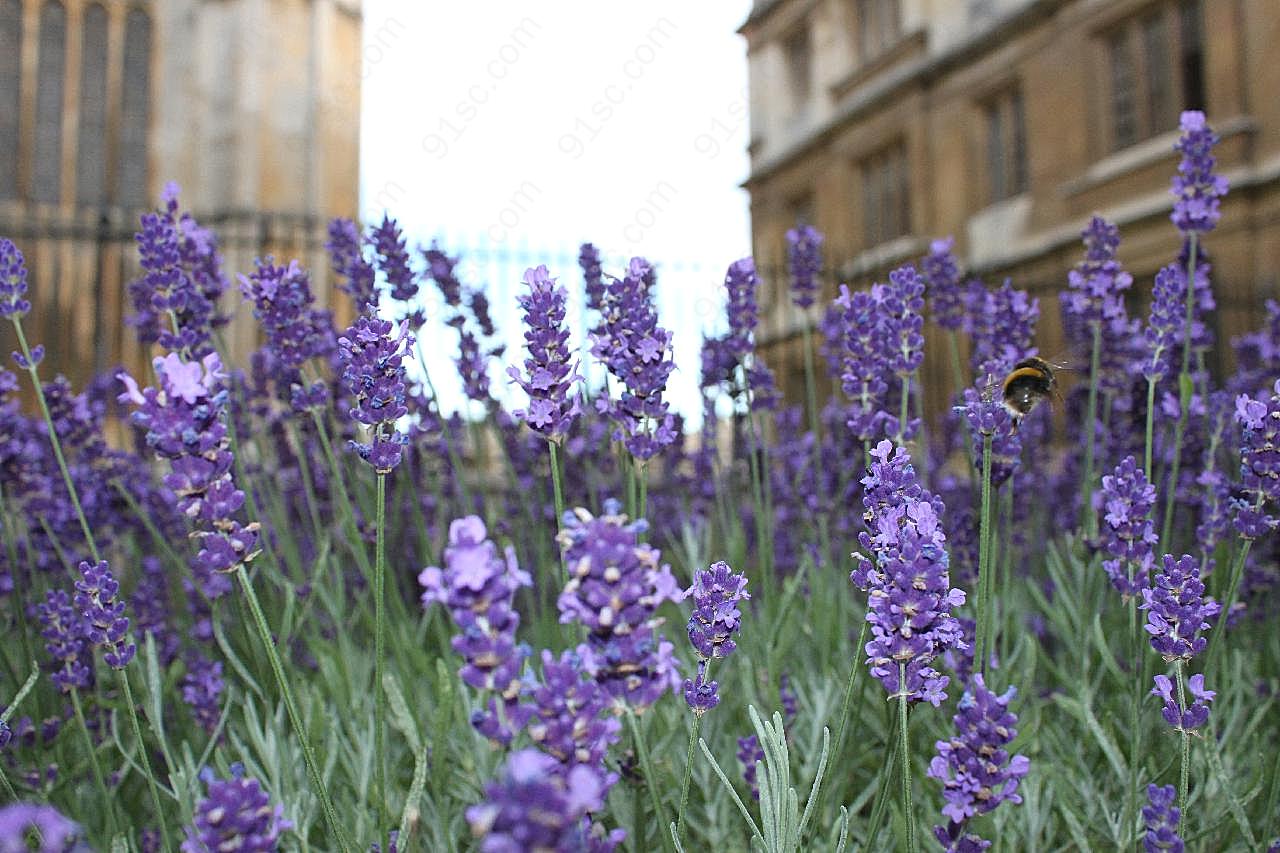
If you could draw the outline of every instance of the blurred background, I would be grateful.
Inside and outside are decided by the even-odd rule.
[[[80,384],[102,369],[145,362],[125,319],[127,283],[138,274],[132,240],[140,212],[156,205],[168,180],[181,185],[181,205],[217,233],[229,275],[250,271],[254,256],[298,257],[312,272],[314,290],[346,322],[351,308],[330,292],[324,232],[335,215],[373,225],[386,211],[398,219],[413,248],[432,243],[459,257],[462,281],[487,288],[508,356],[491,364],[498,399],[512,392],[503,375],[522,342],[515,300],[524,267],[545,262],[581,306],[580,242],[599,245],[611,273],[639,253],[658,264],[661,319],[677,333],[672,402],[696,423],[698,346],[703,331],[721,328],[721,282],[728,262],[753,253],[762,272],[760,349],[792,401],[803,396],[800,324],[814,321],[787,300],[785,230],[806,221],[826,233],[826,298],[843,282],[859,287],[924,253],[931,238],[953,234],[965,268],[993,282],[1008,277],[1042,297],[1041,351],[1065,353],[1054,295],[1080,254],[1079,232],[1095,211],[1122,226],[1121,259],[1136,277],[1131,311],[1141,315],[1155,269],[1177,251],[1168,190],[1179,111],[1203,108],[1223,140],[1216,152],[1232,189],[1208,249],[1215,267],[1217,341],[1255,326],[1262,299],[1276,296],[1280,241],[1280,66],[1268,57],[1280,37],[1280,5],[1273,0],[729,0],[708,4],[420,3],[364,0],[0,0],[0,232],[17,241],[31,266],[32,336],[49,344],[50,366]],[[428,324],[419,336],[429,359],[449,360],[456,338],[443,333],[424,287]],[[248,310],[238,309],[231,346],[246,357],[256,337]],[[942,347],[927,347],[924,388],[946,387]],[[440,383],[445,409],[460,399],[459,389]],[[1230,369],[1226,345],[1212,370]]]

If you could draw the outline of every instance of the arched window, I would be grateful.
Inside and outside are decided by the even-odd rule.
[[[135,9],[129,12],[126,19],[125,34],[119,165],[115,195],[118,203],[132,207],[144,207],[148,201],[147,174],[148,153],[147,149],[150,106],[151,20],[145,12]]]
[[[107,83],[107,13],[101,5],[93,4],[84,11],[81,54],[82,58],[79,97],[79,134],[76,173],[76,200],[80,205],[94,206],[101,205],[105,200]]]
[[[0,200],[17,198],[18,155],[21,63],[22,17],[20,0],[0,0]]]
[[[32,194],[36,201],[57,203],[60,199],[63,104],[66,50],[66,11],[60,2],[46,2],[40,10],[37,64],[37,88],[35,108],[35,146],[32,158]]]

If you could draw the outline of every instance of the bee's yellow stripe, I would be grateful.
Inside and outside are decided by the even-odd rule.
[[[1047,379],[1045,371],[1039,368],[1031,367],[1022,367],[1011,372],[1006,378],[1003,384],[1003,390],[1007,390],[1011,383],[1020,378],[1033,378],[1043,380]]]

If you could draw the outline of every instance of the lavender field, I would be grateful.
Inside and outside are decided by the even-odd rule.
[[[1268,302],[1254,334],[1214,341],[1213,234],[1227,182],[1215,174],[1214,135],[1201,113],[1183,113],[1172,223],[1184,247],[1151,281],[1135,280],[1118,262],[1119,229],[1094,217],[1057,306],[962,274],[947,239],[872,287],[820,304],[824,238],[808,225],[790,232],[790,295],[822,333],[805,333],[806,404],[788,409],[756,344],[758,271],[750,257],[727,264],[724,331],[705,338],[700,366],[703,423],[689,430],[663,395],[676,363],[654,299],[662,269],[641,257],[613,270],[585,243],[578,269],[529,268],[520,289],[526,350],[502,351],[484,290],[460,278],[446,249],[411,250],[393,218],[367,228],[335,219],[326,248],[355,323],[343,329],[313,299],[308,270],[287,259],[260,258],[253,270],[225,270],[215,234],[187,214],[172,185],[136,233],[142,275],[129,286],[133,328],[154,357],[149,371],[105,373],[81,389],[41,368],[46,345],[23,331],[30,311],[22,246],[0,239],[0,310],[20,341],[12,371],[0,369],[0,619],[0,851],[313,851],[1280,850],[1280,633],[1276,629],[1280,544],[1280,305]],[[951,409],[927,414],[919,374],[927,338],[951,353]],[[261,347],[243,364],[231,360],[222,331],[237,299],[259,324]],[[1063,365],[1037,359],[1037,319],[1059,307],[1073,348]],[[566,282],[585,282],[589,328],[568,327]],[[421,296],[436,289],[448,334],[426,339]],[[469,402],[463,413],[442,412],[436,383],[460,383]],[[510,380],[528,401],[509,411],[495,400],[494,382]],[[1235,373],[1213,376],[1206,355],[1230,347]]]

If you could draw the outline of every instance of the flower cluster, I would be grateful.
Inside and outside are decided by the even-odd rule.
[[[824,240],[823,234],[811,225],[804,224],[789,230],[785,234],[788,247],[788,257],[794,303],[803,310],[813,305],[820,286],[818,278],[822,269],[822,248]]]
[[[859,534],[859,544],[872,555],[854,554],[859,566],[850,575],[854,583],[869,594],[867,618],[873,636],[865,648],[872,673],[891,696],[905,694],[909,702],[928,701],[936,707],[944,698],[948,678],[931,667],[932,660],[944,651],[964,644],[960,626],[950,610],[965,603],[965,592],[950,587],[945,535],[939,523],[943,510],[941,501],[920,486],[906,450],[883,440],[871,451],[872,461],[868,475],[862,479],[868,531]],[[906,681],[900,682],[900,668],[904,665]]]
[[[279,847],[280,834],[294,825],[283,817],[283,805],[270,806],[270,798],[256,779],[244,778],[244,766],[236,762],[230,766],[232,778],[224,780],[216,778],[209,768],[201,770],[200,779],[207,785],[207,794],[196,807],[193,824],[186,828],[186,838],[181,847],[182,853],[216,853],[227,850],[235,850],[244,853],[274,853]]]
[[[332,269],[337,279],[337,287],[351,297],[358,313],[363,313],[371,306],[377,307],[378,295],[375,287],[376,273],[374,266],[365,256],[359,229],[350,219],[336,218],[330,221],[325,247],[330,256]]]
[[[436,601],[448,609],[461,632],[453,638],[452,646],[466,661],[459,673],[463,681],[474,689],[494,693],[485,710],[474,713],[471,723],[481,734],[506,745],[527,719],[530,712],[519,704],[522,688],[520,673],[528,649],[517,645],[516,634],[521,620],[514,606],[515,591],[532,583],[529,575],[518,567],[513,549],[500,554],[496,545],[488,539],[484,523],[477,515],[454,520],[449,527],[449,544],[445,551],[445,568],[427,567],[417,578],[425,590],[420,599],[425,607]]]
[[[91,644],[104,648],[104,661],[112,668],[123,669],[136,655],[136,644],[126,641],[130,623],[124,614],[125,602],[115,600],[119,592],[119,584],[113,576],[106,561],[100,561],[94,564],[82,561],[79,566],[82,577],[75,582],[76,593],[73,601],[84,620],[85,637]]]
[[[1158,539],[1150,515],[1156,499],[1156,491],[1132,456],[1127,456],[1111,473],[1102,477],[1102,490],[1095,495],[1095,506],[1103,511],[1100,548],[1109,556],[1101,563],[1112,584],[1126,599],[1139,596],[1149,585],[1149,572],[1154,562],[1154,547]]]
[[[146,443],[157,455],[170,461],[170,473],[164,477],[164,483],[177,497],[177,511],[194,522],[201,547],[193,565],[194,573],[204,595],[212,600],[231,590],[225,575],[253,558],[258,550],[258,523],[243,525],[234,518],[244,504],[245,494],[235,486],[232,474],[233,458],[228,430],[223,418],[228,403],[221,362],[215,352],[198,361],[187,361],[174,352],[152,361],[160,386],[140,390],[137,382],[126,373],[118,374],[126,389],[119,399],[137,406],[131,417],[133,423],[146,431]]]
[[[590,243],[583,243],[580,247],[578,262],[583,274],[587,307],[598,312],[603,312],[606,289],[599,251],[597,247]]]
[[[397,327],[392,322],[365,315],[358,318],[338,340],[343,384],[353,403],[349,413],[351,417],[371,428],[371,441],[367,444],[351,442],[351,447],[380,474],[387,474],[401,462],[403,446],[408,442],[404,435],[395,431],[395,422],[406,414],[404,356],[413,343],[406,320]]]
[[[960,329],[964,320],[964,300],[960,284],[961,274],[953,253],[954,237],[931,241],[929,252],[921,262],[921,274],[926,283],[932,317],[939,327],[952,330]]]
[[[973,340],[971,363],[977,377],[1002,377],[1019,361],[1036,354],[1037,350],[1032,344],[1039,315],[1038,299],[1031,298],[1025,290],[1014,289],[1007,279],[1000,288],[993,291],[981,286],[973,287],[966,295],[970,329]]]
[[[185,353],[197,358],[207,355],[212,349],[210,342],[213,329],[225,324],[228,319],[217,312],[217,302],[227,285],[214,237],[188,214],[178,216],[177,185],[167,184],[162,197],[164,208],[141,216],[141,229],[135,236],[143,275],[127,287],[135,313],[130,322],[137,328],[142,344],[157,342],[166,349]]]
[[[530,396],[528,409],[514,413],[547,439],[558,443],[562,441],[579,412],[577,397],[572,393],[574,385],[582,380],[572,362],[568,344],[569,332],[565,324],[567,290],[553,279],[544,265],[525,270],[524,281],[530,291],[519,296],[519,304],[525,312],[526,331],[524,335],[528,351],[524,364],[526,379],[514,365],[508,369],[509,376]]]
[[[1065,314],[1085,324],[1096,324],[1106,329],[1127,321],[1123,294],[1132,284],[1132,276],[1122,268],[1116,256],[1120,238],[1118,226],[1099,216],[1094,216],[1081,235],[1085,248],[1085,259],[1068,273],[1069,290],[1063,292],[1060,300]]]
[[[907,265],[891,271],[888,284],[873,287],[873,296],[879,304],[881,334],[883,335],[888,368],[901,378],[915,372],[923,361],[924,354],[923,317],[925,283],[914,267]]]
[[[418,280],[410,266],[409,257],[402,234],[397,222],[384,213],[384,217],[381,223],[370,230],[369,239],[375,252],[382,275],[391,289],[390,294],[392,299],[402,302],[408,302],[418,294]]]
[[[184,675],[181,684],[181,693],[184,703],[189,707],[196,722],[208,732],[212,733],[216,728],[221,715],[220,699],[225,688],[225,683],[222,677],[222,662],[207,659],[201,655],[193,655],[187,663],[187,671]]]
[[[543,751],[556,758],[565,772],[575,766],[584,765],[598,769],[602,768],[608,747],[620,739],[621,722],[609,712],[609,696],[594,680],[586,677],[582,667],[581,656],[577,651],[565,650],[557,660],[548,649],[542,651],[542,681],[529,691],[531,717],[526,727],[530,737]],[[610,774],[605,777],[606,787],[610,787],[617,778]]]
[[[1174,805],[1177,799],[1175,786],[1171,785],[1161,787],[1150,783],[1147,790],[1148,804],[1141,809],[1145,827],[1143,843],[1145,853],[1161,853],[1166,850],[1172,853],[1184,853],[1184,843],[1177,833],[1177,827],[1181,817],[1180,810]]]
[[[428,249],[422,251],[427,264],[427,275],[435,283],[447,305],[456,310],[462,303],[462,285],[454,272],[458,259],[447,255],[434,240]],[[454,326],[461,322],[461,317],[456,315],[449,322]]]
[[[1143,601],[1140,607],[1148,612],[1145,629],[1151,636],[1151,647],[1169,662],[1177,660],[1187,661],[1204,650],[1208,640],[1197,636],[1198,632],[1209,628],[1211,619],[1218,615],[1221,607],[1218,603],[1204,598],[1205,587],[1200,577],[1200,566],[1196,559],[1186,554],[1176,560],[1171,554],[1163,557],[1163,570],[1155,574],[1153,587],[1141,589]]]
[[[959,852],[987,849],[991,843],[968,832],[967,823],[976,817],[988,813],[1004,802],[1021,803],[1017,788],[1030,767],[1030,760],[1022,755],[1010,756],[1005,747],[1016,737],[1017,718],[1007,707],[1017,691],[1012,687],[998,696],[988,689],[980,673],[974,674],[953,718],[958,734],[949,740],[935,742],[938,753],[931,761],[927,775],[942,782],[945,804],[941,810],[949,823],[934,827],[934,835],[946,850]]]
[[[41,853],[90,853],[91,849],[84,841],[82,828],[51,806],[17,802],[0,807],[0,851],[7,853],[23,853],[30,850],[37,850]]]
[[[1265,402],[1242,395],[1236,401],[1235,416],[1242,429],[1241,446],[1241,496],[1232,500],[1237,531],[1246,539],[1255,539],[1280,525],[1280,519],[1265,512],[1269,503],[1273,506],[1280,502],[1280,380],[1276,380],[1272,396]]]
[[[485,801],[466,809],[466,818],[474,836],[481,840],[477,849],[481,853],[514,853],[518,851],[545,851],[549,853],[608,853],[625,839],[625,831],[617,830],[607,834],[591,822],[589,815],[602,809],[608,786],[599,769],[580,764],[566,773],[559,772],[554,758],[532,749],[526,749],[510,754],[498,780],[485,786]]]
[[[745,575],[734,573],[727,563],[717,561],[707,569],[696,573],[691,587],[682,594],[687,598],[692,596],[693,608],[687,625],[689,638],[700,660],[695,678],[684,680],[684,690],[686,701],[695,714],[700,714],[716,706],[719,702],[718,683],[707,679],[707,664],[711,659],[727,657],[737,647],[733,637],[741,629],[741,613],[738,606],[740,602],[751,597],[746,591],[747,581]]]
[[[1180,127],[1182,134],[1174,149],[1183,155],[1172,183],[1172,192],[1176,200],[1171,218],[1175,226],[1185,235],[1195,233],[1203,235],[1215,227],[1220,217],[1220,199],[1228,192],[1228,182],[1225,177],[1213,174],[1216,161],[1211,152],[1219,137],[1209,128],[1202,111],[1186,111],[1181,114]]]
[[[1192,705],[1184,707],[1182,698],[1176,694],[1174,681],[1166,675],[1161,674],[1154,676],[1154,686],[1150,693],[1160,698],[1163,703],[1162,715],[1167,724],[1178,731],[1192,731],[1205,725],[1209,716],[1209,705],[1216,696],[1216,692],[1205,688],[1203,674],[1196,674],[1187,679],[1186,688],[1191,695]]]
[[[13,320],[19,320],[31,310],[30,301],[26,298],[27,288],[27,272],[23,255],[13,242],[6,238],[0,238],[0,317]]]
[[[984,462],[983,456],[984,438],[989,435],[992,440],[991,481],[993,488],[1003,484],[1017,469],[1021,457],[1022,441],[1017,425],[1008,409],[1001,402],[983,399],[983,395],[973,388],[966,388],[963,395],[965,405],[956,407],[969,424],[973,440],[973,458],[978,471],[983,470]]]
[[[241,291],[245,299],[252,302],[254,316],[261,324],[266,336],[266,345],[279,367],[294,374],[307,360],[328,355],[333,349],[333,329],[329,312],[315,308],[308,273],[294,260],[286,266],[278,266],[269,258],[255,260],[255,271],[248,276],[240,276]]]
[[[51,676],[51,680],[62,692],[67,693],[76,688],[86,688],[92,684],[93,678],[91,648],[87,638],[82,615],[72,605],[71,597],[64,590],[49,590],[46,594],[46,600],[36,606],[36,616],[42,628],[41,635],[46,641],[45,648],[52,658],[56,667]]]
[[[882,337],[878,327],[878,304],[869,292],[851,293],[845,285],[841,285],[841,294],[834,302],[832,321],[824,332],[828,340],[839,340],[843,345],[838,350],[842,388],[851,401],[847,424],[857,438],[865,442],[877,436],[890,416],[885,409],[888,386],[885,378],[887,367]]]
[[[648,460],[676,440],[672,417],[662,396],[674,364],[672,357],[672,332],[657,326],[658,315],[650,299],[648,280],[652,277],[652,266],[639,257],[631,259],[626,277],[609,282],[605,297],[604,321],[600,331],[592,335],[592,352],[625,388],[616,401],[601,396],[597,406],[616,422],[615,440],[624,440],[629,452],[637,459]]]
[[[594,517],[584,509],[566,512],[559,539],[570,578],[557,600],[561,623],[579,622],[587,629],[587,641],[581,650],[584,667],[606,690],[615,702],[629,706],[633,711],[642,711],[654,703],[665,691],[677,689],[680,683],[672,645],[655,631],[662,622],[654,614],[663,600],[679,601],[682,595],[668,566],[660,563],[660,552],[639,539],[646,526],[643,520],[629,523],[616,501],[605,501],[604,516]]]

